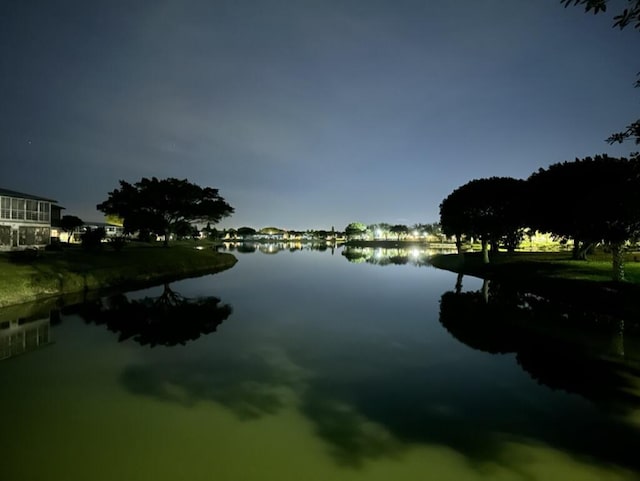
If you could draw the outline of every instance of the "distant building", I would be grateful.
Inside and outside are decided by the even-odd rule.
[[[44,247],[50,243],[52,222],[59,221],[61,207],[55,205],[57,201],[42,197],[0,188],[0,250],[6,250]]]
[[[105,222],[86,222],[81,226],[77,227],[73,232],[62,232],[58,233],[59,241],[66,243],[78,244],[82,242],[82,236],[89,230],[104,229],[105,233],[105,241],[112,238],[119,237],[124,235],[124,227],[119,225]]]
[[[104,229],[106,237],[107,238],[122,236],[124,233],[124,227],[119,225],[114,224],[105,222],[87,222],[80,228],[83,233],[88,229],[94,230],[100,228]]]

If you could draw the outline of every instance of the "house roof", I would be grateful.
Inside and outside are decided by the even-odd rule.
[[[33,200],[47,201],[50,202],[57,203],[57,201],[52,199],[19,192],[7,189],[0,187],[0,196],[4,196],[22,198]]]

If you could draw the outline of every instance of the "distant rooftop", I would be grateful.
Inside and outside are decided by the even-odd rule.
[[[32,200],[47,201],[57,203],[57,201],[52,199],[25,193],[15,191],[7,189],[0,187],[0,195],[3,196],[23,198]]]

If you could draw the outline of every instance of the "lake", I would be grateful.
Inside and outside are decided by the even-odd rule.
[[[313,249],[297,246],[229,246],[239,262],[229,271],[118,295],[92,299],[81,305],[44,305],[19,321],[11,311],[0,312],[0,481],[198,480],[235,481],[268,480],[626,480],[637,479],[640,471],[640,346],[637,320],[617,318],[604,310],[594,313],[471,277],[462,278],[427,265],[429,252],[373,249]]]

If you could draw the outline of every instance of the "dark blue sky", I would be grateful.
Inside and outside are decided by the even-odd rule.
[[[634,145],[610,146],[603,139],[638,118],[639,91],[632,88],[640,65],[640,34],[630,28],[622,31],[611,27],[614,10],[625,3],[613,1],[608,14],[585,14],[582,8],[563,8],[557,0],[331,0],[51,1],[7,0],[0,2],[0,187],[56,198],[69,212],[90,221],[103,218],[95,208],[122,179],[133,183],[143,177],[176,177],[216,188],[237,212],[221,226],[276,226],[293,229],[343,227],[352,221],[402,223],[437,222],[439,202],[457,187],[476,177],[505,176],[524,178],[537,169],[553,163],[596,154],[628,155]]]

